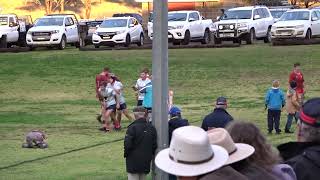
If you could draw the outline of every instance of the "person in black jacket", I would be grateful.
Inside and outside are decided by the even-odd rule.
[[[171,107],[169,111],[170,119],[168,123],[169,133],[169,144],[170,144],[172,136],[173,131],[178,128],[181,127],[190,125],[187,119],[183,119],[181,115],[181,111],[178,107],[174,106],[172,107]]]
[[[294,170],[296,174],[298,180],[318,180],[320,176],[320,98],[313,98],[306,102],[302,107],[299,114],[300,115],[299,120],[297,126],[297,142],[291,142],[278,146],[278,150],[280,151],[280,154],[285,161],[285,163],[290,165]]]
[[[145,180],[146,176],[150,171],[150,164],[155,154],[155,151],[157,147],[157,135],[156,130],[151,124],[146,121],[146,116],[145,107],[139,106],[134,108],[133,112],[136,120],[129,125],[125,136],[124,145],[124,156],[126,159],[126,167],[128,175],[128,180]]]
[[[227,107],[227,99],[224,97],[219,97],[216,101],[216,103],[214,111],[205,117],[202,123],[202,124],[201,128],[207,131],[213,128],[225,128],[227,124],[233,120],[233,117],[226,111]]]

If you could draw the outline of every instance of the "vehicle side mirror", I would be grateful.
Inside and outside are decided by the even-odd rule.
[[[319,19],[316,17],[312,17],[312,21],[317,21]]]
[[[216,19],[217,20],[219,21],[220,20],[220,16],[217,16]]]
[[[193,18],[189,18],[189,22],[192,22],[196,20]]]
[[[260,19],[261,18],[260,15],[255,15],[254,18],[254,20]]]
[[[135,26],[134,24],[130,24],[129,27],[131,28]]]

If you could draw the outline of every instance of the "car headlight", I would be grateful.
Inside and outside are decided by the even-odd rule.
[[[125,30],[120,30],[122,31],[116,31],[116,34],[121,34],[125,32]]]
[[[223,27],[224,26],[220,25],[218,26],[221,31],[223,28]]]
[[[248,24],[246,23],[238,23],[237,26],[239,28],[244,28],[248,26]]]
[[[59,30],[54,30],[50,32],[53,34],[59,33]]]
[[[298,25],[294,27],[297,29],[304,28],[304,25]]]
[[[234,29],[234,25],[230,25],[230,29]]]

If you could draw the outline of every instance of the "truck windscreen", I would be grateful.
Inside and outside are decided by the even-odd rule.
[[[36,26],[63,26],[64,22],[64,18],[41,18],[39,19],[38,19],[35,25]]]
[[[4,26],[8,25],[8,18],[6,17],[0,17],[0,26]]]

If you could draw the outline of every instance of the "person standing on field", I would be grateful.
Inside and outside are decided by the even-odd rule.
[[[104,98],[100,95],[99,90],[99,89],[102,85],[102,82],[107,81],[109,77],[110,69],[107,67],[105,67],[102,72],[97,75],[96,76],[95,81],[96,87],[95,85],[96,89],[96,97],[98,100],[100,104],[100,112],[97,116],[97,119],[101,124],[102,122],[101,118],[103,113],[104,113],[103,102],[104,104]]]
[[[287,94],[286,109],[288,114],[287,117],[287,122],[285,128],[285,133],[294,133],[291,131],[290,130],[293,118],[295,118],[297,123],[297,113],[300,109],[300,105],[298,101],[298,96],[296,92],[297,84],[295,81],[291,81],[290,83],[290,87],[287,92]]]
[[[296,63],[295,62],[294,67],[293,71],[290,73],[289,80],[289,84],[291,81],[295,81],[297,84],[297,86],[296,91],[299,99],[299,103],[302,104],[303,104],[305,92],[304,85],[304,77],[301,71],[300,64],[301,63]]]
[[[268,123],[268,133],[271,134],[273,130],[273,126],[275,127],[276,133],[276,134],[280,134],[281,132],[280,127],[279,129],[280,123],[281,111],[285,104],[285,99],[283,91],[278,87],[280,87],[280,83],[278,80],[274,80],[272,84],[272,88],[268,89],[268,90],[265,97],[265,105],[268,110],[268,117],[267,115]]]
[[[148,77],[148,75],[145,70],[141,71],[140,76],[140,77],[137,81],[135,85],[134,87],[133,85],[133,89],[138,93],[138,99],[137,97],[138,103],[137,101],[137,106],[142,106],[143,101],[144,99],[145,93],[140,92],[140,90],[146,86],[147,84],[151,82],[151,81]]]

